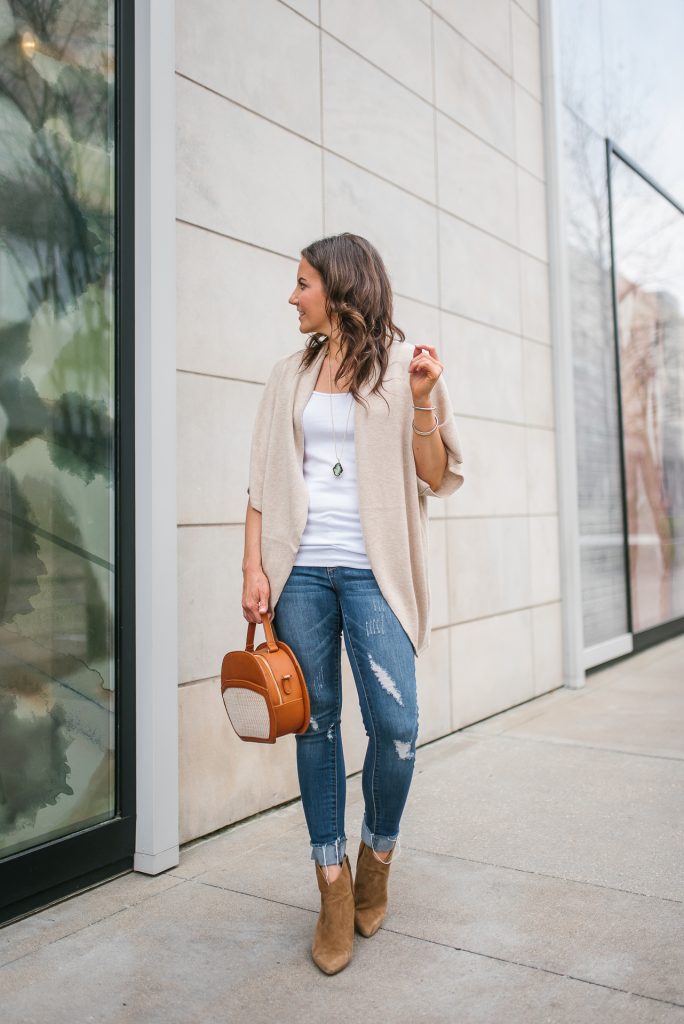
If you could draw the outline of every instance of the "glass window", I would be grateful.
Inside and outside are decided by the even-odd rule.
[[[567,192],[567,232],[570,287],[577,454],[578,508],[584,642],[588,647],[627,633],[628,625],[621,474],[619,413],[611,286],[611,263],[605,143],[584,121],[565,111],[565,153]]]
[[[114,440],[115,392],[115,301],[114,3],[103,0],[70,0],[48,4],[1,0],[0,11],[0,857],[110,818],[115,814],[115,726],[114,597],[116,456]]]
[[[624,449],[631,597],[633,629],[636,633],[684,615],[684,217],[679,209],[613,152],[611,159],[611,187],[620,362],[620,382]]]
[[[629,403],[633,384],[620,377],[616,348],[606,150],[606,139],[610,139],[676,197],[684,196],[684,137],[680,129],[684,66],[679,56],[684,32],[684,6],[680,0],[666,0],[652,8],[636,0],[559,0],[560,75],[563,106],[564,175],[573,349],[584,642],[587,648],[644,629],[648,622],[665,621],[640,613],[630,621],[630,604],[637,599],[632,611],[652,601],[652,595],[635,593],[625,549],[625,532],[629,532],[630,564],[640,535],[626,521],[635,492],[626,497],[623,485],[635,488],[635,459],[629,457],[624,482],[622,472],[620,399],[626,389]],[[620,200],[614,211],[619,223],[619,272],[630,278],[628,251],[634,241],[627,221],[622,182],[615,182]],[[667,408],[660,404],[660,415],[676,418],[661,427],[663,434],[678,435],[679,427],[673,400],[669,396]],[[652,263],[648,271],[631,278],[650,293],[657,269]],[[648,205],[633,225],[655,221],[641,184],[641,199]],[[668,327],[669,360],[674,360],[674,325]],[[677,607],[674,579],[671,584],[671,608]],[[672,263],[667,273],[677,273]]]

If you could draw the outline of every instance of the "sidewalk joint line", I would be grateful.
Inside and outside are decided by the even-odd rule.
[[[177,883],[133,903],[122,906],[115,910],[53,939],[43,943],[13,959],[0,964],[0,971],[9,966],[16,963],[25,958],[36,954],[62,941],[80,933],[100,923],[143,904],[151,900],[162,896],[183,884],[185,880],[179,880]],[[90,889],[83,892],[78,892],[45,908],[41,911],[26,916],[8,924],[8,928],[31,917],[35,918],[51,909],[69,901],[85,895]],[[103,888],[109,882],[105,881],[92,888]],[[136,872],[128,872],[126,874],[136,874]]]
[[[415,941],[422,942],[490,960],[573,980],[619,993],[678,1007],[684,1007],[684,1003],[680,1003],[610,985],[557,970],[507,958],[430,938],[395,929],[382,925],[379,930]],[[316,914],[318,910],[255,894],[209,882],[200,882],[199,884],[286,907]]]
[[[457,951],[512,965],[571,980],[616,992],[665,1004],[678,1007],[684,1007],[684,1003],[680,1003],[655,996],[620,988],[609,984],[585,978],[551,968],[543,967],[521,961],[513,960],[455,945],[401,931],[382,925],[379,930],[399,935],[422,942],[425,942]]]
[[[567,883],[598,888],[611,892],[615,892],[638,896],[638,897],[681,905],[684,901],[674,897],[670,897],[623,888],[589,880],[554,874],[542,871],[523,868],[518,866],[492,862],[462,855],[410,845],[402,844],[404,849],[432,856],[442,857],[485,866],[507,871],[514,871],[525,874]]]
[[[471,732],[469,735],[491,740],[502,739],[528,742],[558,746],[576,747],[582,749],[639,758],[643,757],[673,763],[684,763],[684,753],[682,756],[659,754],[643,751],[628,750],[614,747],[602,747],[576,740],[557,738],[536,737],[529,734],[522,734],[514,735],[504,732],[492,734]]]

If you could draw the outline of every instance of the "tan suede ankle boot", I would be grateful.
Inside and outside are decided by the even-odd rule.
[[[374,855],[374,851],[361,840],[358,854],[354,884],[355,916],[355,927],[360,934],[366,937],[374,935],[380,927],[384,919],[388,903],[388,884],[390,865],[395,856],[393,852],[386,863]]]
[[[346,967],[352,958],[354,934],[354,887],[350,863],[345,853],[339,876],[330,884],[326,879],[324,869],[316,862],[316,873],[319,890],[321,894],[321,907],[315,930],[311,951],[313,959],[319,968],[327,974],[334,974]]]

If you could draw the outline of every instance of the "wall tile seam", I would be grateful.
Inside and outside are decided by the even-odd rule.
[[[530,501],[529,474],[530,464],[526,430],[523,435],[523,458],[525,469],[524,484],[524,494],[526,514],[526,536],[528,555],[531,551]],[[519,168],[515,169],[515,223],[516,237],[520,239],[521,229],[521,198]],[[525,302],[522,264],[519,259],[517,263],[518,283],[518,299],[522,324]],[[533,616],[530,616],[530,657],[532,668],[532,677],[533,691],[537,684],[534,651],[534,625]],[[511,64],[515,72],[513,7],[509,0],[508,9],[508,16],[511,50]],[[525,344],[521,338],[520,343],[521,377],[523,384],[523,408],[526,404],[526,391],[525,387],[526,373]],[[514,93],[512,109],[513,125],[513,136],[516,141],[516,152],[518,139],[517,106]],[[546,224],[547,213],[545,205],[544,210],[544,219]],[[557,462],[554,457],[554,469]],[[543,195],[546,196],[546,188]],[[531,580],[528,582],[531,588]]]
[[[275,0],[287,9],[298,16],[309,24],[318,29],[320,25],[321,10],[320,9],[320,0],[318,0],[317,5],[319,22],[314,21],[301,11],[293,6],[285,0]]]
[[[524,611],[533,611],[537,608],[544,608],[556,605],[560,606],[561,602],[559,598],[554,598],[508,609],[503,609],[483,615],[467,619],[457,620],[431,627],[431,634],[453,629],[462,625],[466,625],[476,622],[498,619],[517,614]],[[204,677],[197,677],[185,680],[178,680],[177,689],[181,689],[197,685],[208,684],[214,685],[220,683],[221,677],[220,672],[215,675]]]
[[[463,40],[468,46],[493,65],[503,74],[512,81],[516,81],[512,73],[503,68],[493,57],[482,49],[462,31],[454,25],[444,16],[429,5],[424,3],[428,12],[434,17],[430,19],[432,23],[435,18],[443,22],[446,26]],[[377,64],[369,58],[355,49],[350,44],[336,36],[321,23],[318,27],[320,32],[335,40],[362,59],[421,99],[426,99],[422,95],[391,74],[387,69]],[[539,28],[538,24],[531,19],[533,23]],[[511,58],[511,67],[513,62]]]
[[[322,144],[319,140],[303,134],[295,129],[234,98],[195,78],[176,68],[176,76],[200,88],[270,124],[312,145],[319,147],[325,151],[344,159],[349,159]],[[461,122],[450,113],[437,105],[427,101],[423,101],[448,120],[472,136],[488,148],[517,167],[521,167],[541,183],[545,185],[545,178],[540,176],[524,167],[516,161],[515,157],[495,145],[488,139],[480,135],[469,126]],[[531,93],[520,83],[516,83],[542,106],[542,101]],[[321,116],[323,119],[322,106],[321,102]],[[363,165],[357,165],[368,171]]]
[[[491,423],[503,426],[528,430],[542,431],[549,434],[554,434],[556,429],[554,424],[543,423],[536,421],[509,419],[454,410],[458,420]],[[191,370],[177,367],[176,371],[177,375],[183,374],[190,376],[222,381],[228,383],[241,385],[246,384],[262,387],[266,383],[201,371]]]
[[[516,0],[511,0],[511,3],[519,10],[539,29],[540,25],[538,20],[526,10],[524,6]]]
[[[254,385],[261,387],[265,386],[265,381],[254,380],[247,378],[243,378],[207,371],[188,368],[177,365],[176,370],[177,374],[187,374],[187,375],[219,380],[233,383]]]
[[[483,50],[460,29],[453,24],[440,12],[430,8],[433,16],[444,24],[461,39],[473,50],[495,67],[499,72],[509,79],[511,83],[518,82],[513,72],[506,69],[494,58]],[[511,65],[513,68],[512,49],[512,35],[511,38]]]
[[[429,517],[429,522],[448,523],[467,521],[497,521],[509,519],[558,519],[559,515],[557,509],[546,512],[477,513],[462,515],[450,515]],[[244,520],[232,521],[180,522],[176,524],[178,530],[183,529],[187,530],[208,528],[213,529],[242,529],[245,524]]]
[[[428,301],[419,297],[392,289],[395,297],[423,306],[427,309],[438,311],[457,317],[471,323],[514,337],[519,337],[547,347],[552,347],[552,339],[547,341],[524,332],[516,332],[504,327],[484,321],[468,315]],[[296,263],[298,258],[255,242],[224,232],[212,227],[176,216],[176,222],[200,231],[205,231],[216,236]],[[522,252],[521,254],[548,268],[548,260],[543,260],[532,253]]]
[[[440,206],[440,191],[439,130],[436,100],[436,76],[434,19],[430,17],[431,96],[433,111],[433,146],[436,204]],[[442,244],[440,218],[436,214],[435,223],[437,248],[436,253],[437,293],[438,304],[437,319],[440,348],[443,332],[442,291],[442,264],[441,260]],[[452,637],[450,632],[447,632],[447,662],[446,671],[449,699],[448,720],[451,725],[454,719],[454,690],[452,674]],[[451,594],[450,563],[448,557],[445,558],[444,575],[446,586],[446,611],[448,620],[451,621]],[[448,553],[446,521],[442,520],[440,525],[445,554]],[[428,519],[428,531],[432,532],[431,522],[436,521]],[[430,586],[429,598],[432,603],[432,586]]]
[[[447,208],[438,206],[434,202],[412,192],[404,186],[385,177],[377,172],[363,166],[350,159],[325,147],[324,151],[391,187],[400,191],[417,201],[422,203],[431,210],[449,217],[456,221],[505,246],[516,253],[533,258],[547,266],[549,262],[548,257],[544,257],[530,249],[514,243],[477,223],[469,220]],[[220,231],[210,226],[191,222],[184,218],[176,217],[176,221],[190,224],[199,228],[203,228],[223,237],[233,238],[238,242],[244,240]],[[517,168],[532,177],[524,168]],[[516,203],[519,191],[516,184]],[[540,182],[544,188],[546,183]],[[424,303],[428,305],[434,305],[430,303]],[[435,305],[434,308],[441,308]]]
[[[321,237],[327,237],[326,226],[326,178],[325,155],[324,85],[323,72],[323,58],[322,35],[319,30],[318,37],[319,77],[319,129],[321,152],[320,160],[321,182]],[[317,0],[318,20],[320,26],[322,19],[321,0]]]
[[[423,204],[438,214],[443,214],[506,247],[515,253],[532,258],[544,265],[548,266],[549,262],[548,256],[544,257],[530,249],[514,243],[482,226],[454,212],[410,191],[403,186],[331,150],[324,150],[346,163],[368,174],[387,185],[400,191]],[[254,244],[246,240],[219,230],[208,225],[190,221],[177,216],[176,223],[183,223],[212,232],[217,235],[248,244]],[[276,255],[286,255],[270,249],[264,246],[255,246]],[[449,310],[432,303],[424,302],[424,304],[436,309]],[[516,182],[516,204],[519,196],[519,190]],[[517,169],[529,174],[523,167]],[[286,256],[286,258],[294,259],[295,257]]]

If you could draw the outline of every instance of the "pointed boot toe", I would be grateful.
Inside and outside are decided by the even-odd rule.
[[[316,861],[316,875],[321,898],[321,907],[315,930],[311,951],[314,962],[325,974],[334,974],[346,967],[352,958],[354,934],[354,887],[350,863],[347,855],[345,854],[339,876],[331,883],[327,882],[323,869]]]
[[[356,930],[365,937],[370,937],[376,933],[385,918],[388,902],[388,884],[390,867],[394,854],[386,864],[376,857],[372,849],[361,840],[358,854],[354,884],[354,893],[355,909],[354,922]]]

